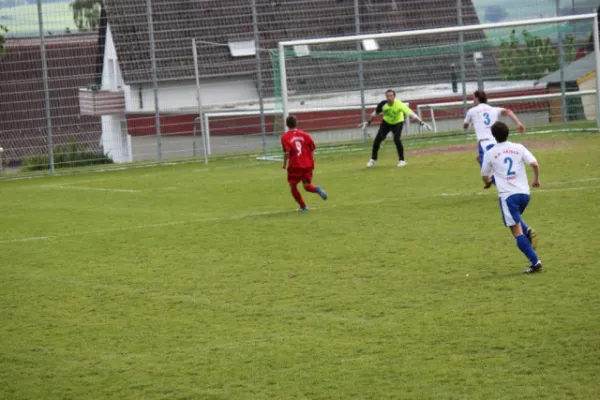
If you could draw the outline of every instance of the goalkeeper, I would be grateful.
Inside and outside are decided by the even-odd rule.
[[[383,112],[383,119],[381,123],[376,137],[373,144],[371,160],[367,163],[367,167],[373,167],[377,161],[379,149],[381,144],[385,139],[390,131],[392,132],[399,159],[398,167],[404,167],[406,164],[404,157],[404,150],[402,142],[400,138],[404,123],[405,115],[412,117],[428,130],[431,130],[431,127],[420,119],[408,106],[401,101],[397,99],[395,91],[390,89],[386,91],[386,100],[379,103],[377,107],[364,123],[360,125],[363,129],[372,122],[373,118]]]

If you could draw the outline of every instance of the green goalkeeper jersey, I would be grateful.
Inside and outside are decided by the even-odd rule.
[[[412,111],[407,105],[398,99],[394,99],[392,106],[385,100],[379,103],[376,110],[377,114],[383,113],[383,120],[390,125],[395,125],[404,122],[405,115],[411,115]]]

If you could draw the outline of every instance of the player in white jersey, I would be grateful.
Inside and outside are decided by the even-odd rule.
[[[523,273],[534,273],[542,270],[542,264],[537,255],[535,250],[537,242],[535,231],[527,226],[522,216],[530,200],[530,189],[527,177],[525,165],[529,164],[532,168],[535,176],[531,186],[539,188],[539,166],[536,159],[528,149],[521,144],[507,141],[509,130],[508,125],[498,121],[491,126],[491,132],[497,143],[494,147],[487,151],[483,158],[481,173],[486,189],[492,186],[492,174],[495,178],[495,182],[499,195],[499,202],[505,226],[509,227],[518,247],[530,261],[530,265]]]
[[[475,106],[468,110],[462,127],[466,130],[472,122],[478,142],[478,155],[476,159],[481,167],[484,153],[495,145],[496,141],[491,133],[491,126],[498,120],[500,116],[507,116],[514,121],[519,131],[523,134],[525,133],[525,128],[511,109],[497,107],[493,107],[487,104],[487,94],[482,90],[473,92],[473,101]]]

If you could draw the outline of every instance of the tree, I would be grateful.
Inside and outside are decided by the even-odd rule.
[[[4,56],[5,52],[5,46],[4,48],[5,39],[4,34],[8,32],[8,30],[5,26],[1,25],[0,26],[0,59]]]
[[[73,12],[73,20],[79,31],[86,31],[98,29],[100,22],[100,18],[102,2],[101,0],[74,0],[70,5]]]
[[[553,43],[549,37],[541,37],[530,33],[526,30],[522,30],[523,43],[520,42],[515,29],[513,29],[509,38],[507,41],[502,41],[499,49],[500,71],[504,80],[535,80],[540,78],[549,73],[559,69],[559,52],[558,45]],[[565,64],[571,63],[575,57],[575,36],[569,35],[563,40],[564,56],[564,60]]]

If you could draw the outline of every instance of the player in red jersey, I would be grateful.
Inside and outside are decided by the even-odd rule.
[[[292,195],[300,207],[298,211],[305,211],[309,209],[297,187],[298,183],[302,182],[305,190],[309,192],[319,194],[323,200],[327,200],[327,194],[319,187],[312,184],[312,176],[314,168],[314,161],[313,154],[316,147],[312,138],[309,134],[301,130],[297,129],[297,118],[291,114],[286,120],[286,125],[289,130],[281,136],[281,142],[284,154],[283,169],[287,168],[288,176],[288,182],[291,189]]]

